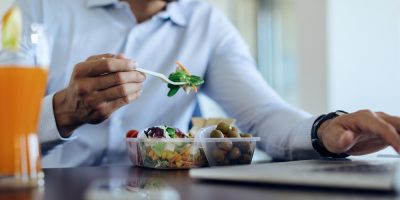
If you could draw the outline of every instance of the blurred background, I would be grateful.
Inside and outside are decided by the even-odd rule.
[[[203,0],[215,6],[227,14],[247,42],[253,55],[257,60],[259,69],[268,83],[285,99],[292,104],[314,114],[318,114],[340,109],[351,111],[367,108],[377,111],[385,111],[393,114],[400,115],[400,93],[398,89],[400,82],[400,0]],[[200,104],[204,115],[208,117],[225,115],[223,111],[207,97],[201,95]]]

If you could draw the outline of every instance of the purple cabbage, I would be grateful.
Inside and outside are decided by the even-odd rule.
[[[148,139],[149,138],[165,138],[164,134],[164,130],[158,127],[151,127],[153,128],[149,128],[146,130],[144,132]]]
[[[147,138],[166,138],[165,134],[169,134],[165,132],[164,129],[163,129],[159,127],[151,127],[144,131],[144,135],[145,134]],[[182,132],[182,131],[177,128],[173,129],[175,130],[176,138],[188,138],[188,135]]]

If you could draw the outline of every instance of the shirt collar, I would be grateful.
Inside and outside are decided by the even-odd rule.
[[[168,19],[170,20],[175,24],[181,26],[185,26],[187,25],[187,21],[184,15],[183,11],[179,2],[170,2],[172,3],[168,3],[166,10],[162,11],[155,16],[166,20]]]
[[[181,26],[186,26],[187,22],[184,15],[183,11],[179,2],[170,2],[172,3],[168,3],[166,10],[162,11],[156,15],[154,16],[166,20],[170,20],[175,24]],[[118,4],[119,0],[87,0],[87,7],[89,8],[106,6]]]

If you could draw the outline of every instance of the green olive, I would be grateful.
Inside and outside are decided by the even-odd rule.
[[[221,165],[230,165],[230,163],[229,159],[225,158],[223,162],[222,161]]]
[[[239,163],[237,159],[235,160],[230,160],[229,166],[230,165],[238,165]]]
[[[241,156],[238,161],[239,161],[239,164],[250,164],[252,159],[252,158],[249,154],[245,154]]]
[[[227,134],[228,137],[231,138],[239,138],[241,137],[239,133],[237,128],[233,127],[232,127]]]
[[[224,122],[220,122],[220,124],[219,122],[216,129],[221,131],[223,134],[227,134],[229,132],[230,128],[229,124],[228,124]]]
[[[238,159],[241,155],[241,153],[239,149],[240,148],[235,147],[234,148],[233,147],[229,153],[228,152],[228,157],[230,160],[234,160]]]
[[[217,145],[221,150],[227,151],[231,150],[233,145],[231,141],[225,141],[221,142],[218,142]]]
[[[225,156],[225,152],[219,149],[214,149],[212,152],[212,156],[215,161],[219,163],[224,162]]]
[[[239,133],[234,131],[231,131],[226,135],[230,138],[240,138],[240,134]]]
[[[253,136],[251,134],[247,133],[243,133],[239,135],[241,135],[241,137],[246,138],[250,138]]]
[[[213,130],[210,135],[211,138],[223,138],[224,137],[223,133],[219,130]]]
[[[253,149],[252,150],[252,146],[251,142],[243,141],[245,142],[236,142],[235,145],[236,146],[244,153],[251,153]]]

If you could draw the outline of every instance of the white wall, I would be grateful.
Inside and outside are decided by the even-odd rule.
[[[291,0],[294,5],[295,18],[297,26],[298,67],[298,106],[312,113],[320,113],[340,109],[351,111],[367,108],[378,111],[386,111],[393,114],[400,115],[400,93],[397,88],[400,84],[400,0]]]
[[[327,53],[328,57],[328,108],[332,110],[340,108],[346,110],[352,111],[364,108],[370,108],[374,110],[381,110],[400,115],[400,93],[399,89],[400,83],[400,0],[328,0],[327,5],[328,11],[327,15],[328,45]]]
[[[327,112],[328,108],[327,104],[328,100],[327,81],[328,76],[327,71],[327,57],[326,52],[327,46],[326,39],[326,1],[322,0],[293,0],[295,16],[293,20],[295,20],[297,35],[298,82],[298,106],[305,110],[314,114],[318,114]]]
[[[297,106],[302,108],[312,113],[317,114],[339,109],[350,111],[367,108],[385,111],[393,114],[400,115],[400,93],[397,88],[400,83],[400,0],[277,0],[276,3],[292,7],[294,14],[293,18],[295,26],[292,30],[296,32],[296,41],[298,69],[297,83]],[[221,8],[230,15],[236,6],[242,7],[237,3],[246,0],[206,0]],[[244,33],[248,41],[252,40],[251,34]]]

